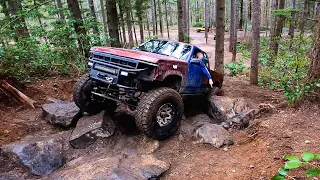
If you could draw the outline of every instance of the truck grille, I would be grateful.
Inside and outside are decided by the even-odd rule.
[[[128,59],[120,57],[115,56],[113,57],[103,56],[98,54],[94,54],[93,57],[93,59],[98,61],[107,62],[111,64],[126,68],[135,69],[137,66],[137,62],[131,61],[129,60],[131,59]]]

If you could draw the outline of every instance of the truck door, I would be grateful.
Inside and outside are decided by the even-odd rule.
[[[201,50],[195,47],[194,48],[193,53],[191,57],[188,61],[188,70],[187,75],[185,81],[185,85],[182,93],[188,94],[193,93],[200,93],[202,90],[203,86],[202,86],[204,78],[205,75],[203,73],[200,65],[192,64],[190,62],[195,56],[198,52],[202,52],[205,55]]]

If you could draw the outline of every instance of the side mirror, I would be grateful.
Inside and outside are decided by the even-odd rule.
[[[191,59],[190,63],[192,64],[199,65],[200,67],[201,63],[201,60],[194,58],[192,59]]]

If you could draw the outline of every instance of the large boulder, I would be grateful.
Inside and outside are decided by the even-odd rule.
[[[249,107],[247,103],[243,98],[233,99],[230,98],[225,96],[216,96],[214,95],[209,98],[209,106],[208,115],[214,119],[216,123],[220,123],[233,117],[237,114],[239,114],[249,109]]]
[[[62,126],[67,127],[75,125],[78,119],[82,116],[82,112],[80,110],[75,104],[76,103],[72,102],[70,103],[56,100],[52,103],[42,105],[43,115],[44,119],[48,121],[49,123]]]
[[[215,124],[207,123],[205,124],[204,124],[198,128],[196,130],[194,134],[194,138],[197,138],[196,139],[195,143],[199,143],[210,144],[215,147],[218,148],[224,145],[232,145],[234,142],[232,135],[226,130],[221,126]]]
[[[141,155],[132,157],[120,156],[104,157],[98,158],[93,160],[84,158],[76,159],[67,164],[66,168],[54,175],[54,179],[72,180],[75,179],[79,180],[96,179],[132,180],[147,180],[158,177],[170,168],[170,164],[164,162],[157,159],[151,155]]]
[[[108,114],[104,111],[103,111],[99,113],[99,114],[91,116],[83,116],[78,122],[75,129],[73,131],[69,141],[71,145],[75,148],[85,148],[95,142],[99,137],[104,138],[109,137],[113,135],[115,130],[115,125],[113,121]]]
[[[2,146],[3,156],[10,157],[9,161],[18,161],[20,162],[15,162],[22,165],[28,168],[32,174],[43,176],[51,173],[60,167],[65,164],[66,159],[63,153],[68,148],[68,144],[65,140],[68,135],[67,133],[55,135],[50,137],[30,137],[18,142],[14,142],[3,147]]]

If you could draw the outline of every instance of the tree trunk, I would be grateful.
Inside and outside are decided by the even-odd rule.
[[[168,39],[170,39],[169,27],[168,16],[167,0],[164,0],[165,6],[165,11],[166,21],[167,31]]]
[[[204,6],[205,10],[205,33],[206,45],[208,42],[208,26],[209,28],[208,23],[209,18],[208,11],[209,7],[208,6],[208,0],[205,0],[205,8]]]
[[[274,34],[274,32],[276,28],[277,17],[272,15],[271,19],[271,23],[270,36],[271,38]],[[278,0],[271,0],[271,11],[279,9],[278,8]]]
[[[122,48],[125,48],[126,42],[124,42],[122,36],[121,37],[122,32],[120,27],[118,27],[119,37],[120,44],[124,47]]]
[[[0,90],[2,90],[6,94],[11,96],[22,103],[26,104],[31,107],[34,108],[35,108],[34,104],[36,103],[35,101],[31,99],[20,91],[14,87],[12,86],[4,80],[0,80]]]
[[[104,32],[107,33],[108,29],[107,28],[107,24],[105,11],[104,0],[100,0],[101,12],[104,29]]]
[[[253,4],[252,9],[253,7],[252,13],[253,11],[252,28],[252,43],[251,60],[250,79],[250,83],[254,85],[258,85],[258,60],[260,49],[260,34],[261,14],[261,1],[259,0],[253,0]]]
[[[93,19],[95,23],[97,23],[97,18],[94,5],[94,1],[92,0],[88,0],[89,10],[90,8],[90,14]],[[95,24],[93,27],[93,33],[99,36],[99,32],[97,24]]]
[[[239,27],[237,28],[242,29],[243,29],[244,25],[244,19],[243,15],[244,7],[244,2],[243,1],[245,0],[240,0],[240,16]]]
[[[118,28],[119,24],[118,17],[116,1],[114,0],[107,0],[107,17],[109,33],[110,38],[111,38],[114,40],[111,42],[111,46],[114,47],[121,47],[119,39],[119,33]]]
[[[133,28],[134,34],[136,45],[138,45],[137,35],[136,34],[135,23],[132,11],[132,7],[130,11],[131,13],[131,19],[133,24]]]
[[[213,0],[212,1],[212,6],[211,11],[212,9],[211,13],[212,11],[212,17],[211,15],[212,19],[212,26],[215,27],[216,27],[216,16],[215,18],[216,14],[216,2]]]
[[[173,22],[173,17],[171,16],[169,16],[169,23],[171,27],[174,23]],[[169,10],[167,11],[171,12],[172,11],[172,7],[170,6],[169,5]],[[176,12],[174,17],[176,17],[178,16]],[[175,19],[176,19],[177,18],[175,18]]]
[[[216,32],[216,43],[215,62],[215,70],[217,73],[224,74],[224,42],[225,24],[225,0],[218,0],[220,1],[216,1],[216,21],[217,25]]]
[[[59,11],[59,18],[63,21],[65,21],[65,18],[63,10],[63,5],[61,0],[56,0]]]
[[[130,1],[125,1],[126,6],[125,10],[126,14],[126,20],[128,32],[129,40],[129,46],[130,48],[134,47],[134,42],[133,38],[132,25],[131,10],[131,5]]]
[[[159,0],[158,1],[158,11],[159,23],[160,29],[161,37],[163,37],[163,27],[162,14],[161,7],[162,9],[161,5],[161,1]]]
[[[178,18],[178,41],[183,42],[184,42],[184,19],[183,2],[181,2],[185,0],[178,0],[177,2]]]
[[[314,15],[313,15],[315,19],[317,18],[318,10],[319,10],[319,6],[320,2],[316,1],[315,2],[314,11]]]
[[[230,26],[229,33],[230,31],[229,40],[229,52],[233,52],[233,50],[234,44],[233,46],[234,40],[234,36],[235,28],[237,27],[234,27],[235,23],[235,1],[237,0],[231,0],[230,7]]]
[[[293,12],[292,15],[292,19],[290,23],[289,31],[288,35],[289,35],[291,39],[289,47],[291,49],[293,44],[293,40],[295,31],[296,21],[296,13]],[[295,9],[296,7],[296,0],[292,0],[292,9]]]
[[[36,2],[36,0],[32,1],[34,2],[34,6],[36,11],[37,19],[38,19],[39,27],[43,30],[41,31],[45,31],[45,30],[42,23],[41,16],[41,15],[38,9],[39,6],[38,5]],[[47,36],[45,35],[44,34],[44,39],[47,44],[48,40],[47,42]],[[40,41],[41,43],[41,38]]]
[[[244,37],[245,39],[247,35],[248,23],[248,1],[246,0],[244,0],[243,4],[244,2],[244,16],[243,14],[244,18]]]
[[[236,54],[237,40],[238,24],[238,11],[239,13],[238,8],[238,1],[236,0],[234,0],[234,19],[233,24],[234,22],[233,27],[234,27],[233,32],[233,40],[232,47],[233,45],[232,50],[232,62],[235,62],[236,60]]]
[[[251,21],[252,19],[252,0],[249,0],[248,5],[249,3],[248,16],[248,20]]]
[[[151,0],[151,12],[152,18],[153,32],[153,36],[156,36],[157,34],[157,29],[156,16],[155,1],[156,0]]]
[[[124,13],[123,8],[125,7],[124,2],[125,1],[119,1],[118,5],[120,14],[119,13],[120,21],[120,25],[122,29],[122,33],[123,47],[126,48],[127,41],[126,36],[125,24],[124,17]],[[120,36],[121,38],[121,35]]]
[[[186,44],[187,43],[190,43],[190,38],[189,23],[189,4],[190,0],[185,0],[185,4],[184,9],[185,15],[184,19],[185,17],[185,24],[184,22],[185,26],[185,35],[187,35],[185,39]]]
[[[301,37],[304,33],[304,29],[305,23],[308,17],[308,8],[309,0],[304,0],[304,2],[302,14],[300,20],[300,24],[299,22],[300,26],[299,26]]]
[[[269,26],[270,12],[269,14],[270,7],[269,9],[270,5],[269,0],[266,0],[265,9],[266,24],[266,29],[267,27],[266,34],[266,38],[268,35]]]
[[[281,39],[281,35],[284,24],[285,18],[285,16],[280,16],[275,19],[277,19],[276,26],[275,30],[271,37],[270,50],[274,51],[273,52],[272,56],[277,56],[278,53],[279,43],[278,41]],[[284,9],[285,5],[285,0],[279,0],[279,9]]]
[[[320,13],[318,13],[317,18],[317,23],[314,36],[313,45],[309,54],[309,57],[311,60],[310,66],[308,72],[308,82],[317,81],[320,79]]]
[[[141,43],[145,42],[144,41],[143,23],[143,8],[142,10],[143,6],[141,5],[145,2],[142,0],[136,0],[135,3],[136,15],[138,19],[138,22],[140,31],[140,35]],[[148,17],[145,18],[148,19]]]
[[[195,10],[194,8],[195,16],[195,20],[197,24],[199,21],[199,11],[198,4],[198,0],[193,1],[195,2],[195,7],[194,5]]]
[[[27,28],[25,17],[21,15],[21,16],[17,18],[14,22],[14,24],[19,24],[19,26],[14,28],[15,30],[16,37],[19,39],[20,38],[25,38],[30,37],[29,32]],[[17,0],[13,1],[9,0],[8,3],[9,11],[12,16],[18,16],[19,12],[23,10],[22,9],[21,0]]]
[[[146,17],[147,26],[148,36],[150,37],[151,36],[150,31],[150,24],[148,19],[149,19],[148,13],[146,13],[146,15],[147,19]]]
[[[231,13],[231,0],[227,0],[225,6],[225,19],[226,27],[228,27],[229,32],[231,28],[230,25],[231,19],[230,21]]]
[[[69,9],[71,13],[71,18],[75,20],[73,24],[76,34],[79,35],[78,39],[78,43],[79,47],[84,54],[87,55],[89,51],[90,47],[89,43],[86,39],[86,31],[84,27],[83,26],[83,22],[79,5],[78,0],[67,0],[67,2]]]

